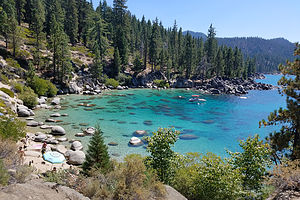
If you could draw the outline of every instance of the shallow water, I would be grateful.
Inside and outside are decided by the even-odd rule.
[[[284,107],[285,103],[285,98],[280,96],[277,90],[265,91],[251,91],[246,95],[247,99],[243,99],[239,97],[230,95],[221,95],[217,96],[209,95],[202,95],[196,91],[191,91],[175,89],[166,90],[136,89],[135,90],[117,91],[110,91],[98,96],[87,96],[75,95],[65,96],[66,99],[62,101],[63,109],[58,111],[53,110],[49,111],[41,110],[36,112],[36,118],[42,120],[49,118],[50,114],[56,112],[69,114],[69,116],[57,118],[63,121],[57,125],[62,125],[66,130],[68,138],[75,138],[81,140],[85,145],[85,151],[87,148],[88,141],[90,137],[78,138],[74,136],[76,133],[81,132],[81,128],[92,126],[99,123],[104,134],[106,144],[113,142],[118,143],[118,146],[109,146],[109,153],[114,158],[120,160],[127,154],[135,153],[146,154],[145,146],[135,147],[131,147],[127,144],[135,130],[146,130],[149,132],[155,131],[160,127],[175,127],[176,130],[182,131],[183,137],[177,141],[174,150],[181,153],[192,152],[199,152],[201,153],[212,152],[222,156],[226,156],[225,149],[228,149],[232,151],[239,150],[238,141],[245,138],[250,135],[257,133],[263,138],[277,127],[258,128],[258,122],[262,119],[266,119],[269,113],[280,106]],[[200,94],[202,98],[208,100],[204,103],[191,103],[187,100],[194,94]],[[280,76],[272,75],[267,75],[266,80],[259,80],[266,83],[276,83]],[[90,104],[91,107],[80,106],[81,103]],[[185,98],[177,98],[181,96]]]

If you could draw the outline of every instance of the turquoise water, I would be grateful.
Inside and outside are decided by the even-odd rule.
[[[247,99],[229,95],[211,96],[213,95],[203,95],[195,91],[191,91],[175,89],[166,90],[136,89],[122,91],[110,91],[98,96],[83,96],[75,95],[65,96],[66,99],[62,101],[63,109],[48,111],[42,110],[36,112],[37,118],[48,119],[50,114],[55,112],[64,113],[68,113],[69,117],[59,117],[64,122],[58,123],[66,129],[68,137],[79,139],[84,143],[86,148],[90,137],[78,138],[74,136],[76,133],[81,132],[80,128],[85,127],[78,124],[83,123],[87,123],[89,127],[99,123],[104,133],[106,143],[113,142],[117,142],[119,146],[109,146],[109,154],[116,159],[121,159],[127,154],[135,153],[146,154],[145,146],[135,147],[131,147],[127,144],[135,130],[146,130],[150,132],[157,130],[160,127],[169,127],[174,126],[176,130],[180,130],[184,134],[193,135],[198,139],[188,140],[179,139],[174,148],[174,150],[181,153],[192,152],[199,152],[201,153],[212,152],[222,156],[226,156],[225,149],[233,151],[239,150],[238,141],[256,133],[257,133],[263,138],[277,127],[258,128],[258,122],[262,119],[266,119],[269,113],[280,106],[284,107],[285,103],[285,98],[280,96],[277,90],[263,91],[251,91],[246,95]],[[200,94],[202,98],[208,100],[204,103],[191,103],[187,100],[194,94]],[[276,83],[280,76],[276,75],[267,75],[266,80],[259,80],[266,83]],[[94,107],[87,108],[82,106],[77,105],[81,103],[95,104]],[[178,98],[179,95],[186,98]]]

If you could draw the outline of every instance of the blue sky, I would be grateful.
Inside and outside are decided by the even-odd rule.
[[[269,39],[272,38],[283,37],[293,42],[300,42],[300,0],[128,0],[127,5],[130,12],[140,19],[145,15],[146,19],[154,20],[157,16],[163,23],[165,27],[173,26],[175,19],[177,24],[185,30],[189,30],[206,33],[211,22],[216,29],[218,37],[229,37],[256,36]],[[98,6],[100,0],[93,0],[94,6]],[[112,5],[113,0],[107,0],[108,5]]]

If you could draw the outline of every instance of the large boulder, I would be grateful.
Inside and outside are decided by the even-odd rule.
[[[166,193],[166,197],[163,199],[168,200],[187,200],[187,198],[186,198],[176,190],[170,186],[166,185],[165,184]]]
[[[60,98],[59,97],[55,97],[51,102],[52,105],[59,105],[60,103]]]
[[[58,146],[54,149],[60,153],[64,154],[65,156],[65,153],[69,150],[67,150],[66,146],[62,145],[56,145]]]
[[[42,97],[38,98],[38,103],[39,105],[44,104],[46,104],[47,97],[40,96]]]
[[[54,135],[65,135],[66,133],[64,129],[65,128],[63,128],[60,126],[53,126],[51,129],[51,134]]]
[[[34,136],[34,141],[38,142],[42,142],[46,140],[47,139],[47,135],[43,133],[36,133],[35,138]]]
[[[65,152],[65,156],[67,160],[68,163],[74,165],[80,165],[84,163],[85,159],[85,157],[86,157],[84,152],[82,151],[75,151],[69,150]]]
[[[86,135],[93,135],[95,133],[96,129],[93,127],[89,127],[85,129],[84,132]]]
[[[33,121],[28,121],[27,124],[27,126],[34,127],[35,127],[39,126],[39,122]]]
[[[81,93],[83,89],[78,86],[76,82],[70,82],[69,85],[69,92],[72,94],[77,93],[75,94],[80,94]]]
[[[83,144],[82,146],[81,142],[77,141],[73,141],[75,142],[72,142],[71,147],[71,149],[75,151],[82,150],[83,148]]]
[[[18,112],[18,116],[21,117],[29,117],[30,115],[30,111],[29,113],[28,109],[19,109]]]

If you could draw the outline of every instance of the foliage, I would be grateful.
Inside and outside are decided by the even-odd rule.
[[[176,171],[172,185],[176,189],[182,194],[186,197],[191,200],[195,199],[209,199],[213,200],[232,199],[240,199],[242,196],[242,189],[241,185],[242,181],[242,178],[238,169],[234,169],[227,161],[216,155],[211,153],[204,155],[200,155],[197,153],[189,153],[185,155],[178,158],[179,165],[176,169]]]
[[[30,166],[25,165],[21,165],[19,166],[18,166],[16,170],[16,174],[14,176],[15,180],[16,178],[17,183],[25,183],[26,180],[29,175],[31,175],[32,171],[33,173],[33,168]]]
[[[3,139],[10,139],[16,141],[21,138],[24,137],[25,137],[26,132],[25,131],[25,122],[23,122],[18,119],[14,115],[11,111],[7,110],[8,114],[0,116],[0,140]],[[3,113],[3,109],[1,112]]]
[[[24,85],[22,83],[14,82],[13,84],[13,88],[16,93],[22,93],[23,91]]]
[[[130,75],[126,75],[122,73],[120,73],[118,77],[119,84],[122,85],[127,85],[127,86],[132,84],[132,77]]]
[[[6,168],[5,167],[2,159],[0,159],[0,186],[4,186],[8,184],[9,177],[10,177]]]
[[[103,135],[103,133],[100,128],[97,124],[96,129],[96,130],[94,134],[90,140],[87,152],[86,159],[82,166],[83,172],[88,175],[90,170],[93,168],[95,169],[99,169],[102,173],[106,173],[111,170],[111,164],[109,156],[107,151],[107,147],[104,142]]]
[[[118,48],[115,48],[114,51],[114,58],[113,63],[112,76],[114,77],[118,77],[119,74],[121,69],[121,60]]]
[[[147,157],[146,162],[147,167],[153,168],[157,173],[159,178],[162,182],[166,184],[170,183],[173,177],[174,173],[174,172],[171,167],[172,160],[175,156],[173,151],[171,148],[175,143],[179,134],[179,132],[172,129],[164,129],[160,128],[157,132],[153,132],[153,136],[144,138],[148,143],[147,150],[150,154],[151,155]]]
[[[20,68],[20,66],[17,61],[11,58],[7,58],[6,61],[8,65],[14,68]]]
[[[169,83],[165,80],[159,80],[157,79],[152,82],[158,87],[163,88],[165,87],[168,88],[170,87]]]
[[[37,101],[37,96],[31,88],[25,86],[23,91],[19,96],[19,97],[23,102],[24,105],[30,108],[32,108],[36,106],[38,102]]]
[[[0,78],[1,82],[5,84],[9,84],[9,81],[8,77],[3,74],[0,74]]]
[[[243,152],[239,152],[231,153],[233,152],[228,152],[231,156],[229,161],[233,166],[236,169],[240,170],[242,176],[242,180],[243,190],[247,192],[250,196],[259,194],[262,190],[263,183],[265,174],[266,176],[267,169],[270,165],[270,155],[271,151],[270,150],[269,145],[260,140],[258,134],[253,137],[249,137],[244,141],[240,141],[240,146],[243,150]]]
[[[35,76],[31,79],[27,79],[27,83],[34,91],[37,95],[42,96],[46,96],[51,97],[55,96],[58,90],[57,89],[55,85],[53,84],[48,80],[43,79],[38,77],[39,76]]]
[[[5,88],[0,88],[0,92],[1,91],[7,94],[12,98],[14,98],[14,92],[9,89]]]
[[[110,78],[111,79],[107,79],[105,82],[106,87],[107,86],[111,86],[115,88],[117,88],[118,85],[119,87],[119,82],[117,80]]]
[[[282,124],[280,131],[270,134],[269,139],[271,147],[273,150],[273,154],[274,160],[281,159],[279,153],[283,154],[283,152],[289,153],[287,150],[291,149],[290,155],[287,155],[293,160],[300,159],[300,92],[299,94],[300,86],[300,60],[297,56],[294,62],[287,62],[286,66],[280,64],[279,68],[283,76],[277,83],[281,86],[280,93],[286,96],[287,109],[280,108],[271,113],[268,117],[268,121],[263,120],[260,122],[260,126],[263,125],[265,126]],[[294,55],[299,56],[300,54],[300,45],[297,43],[296,48]]]
[[[95,172],[93,177],[85,179],[82,185],[81,190],[84,195],[92,199],[150,199],[154,197],[157,199],[163,199],[165,193],[165,189],[162,183],[158,182],[156,177],[154,173],[150,170],[146,168],[143,162],[143,158],[139,155],[127,155],[125,158],[123,163],[115,163],[112,171],[105,175],[100,174]]]
[[[294,161],[287,161],[282,163],[282,164],[277,166],[273,168],[272,174],[273,176],[269,178],[269,183],[275,187],[276,191],[281,191],[294,190],[299,191],[300,187],[299,182],[298,184],[300,177],[300,163],[299,159]]]

